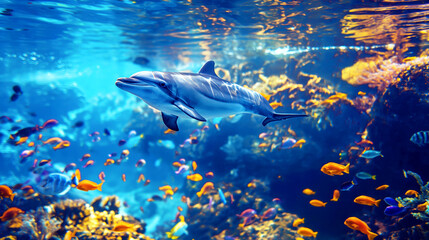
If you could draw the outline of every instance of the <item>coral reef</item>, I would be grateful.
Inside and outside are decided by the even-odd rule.
[[[118,214],[113,210],[107,211],[102,209],[101,211],[94,211],[94,208],[82,200],[73,200],[67,199],[67,200],[42,207],[40,207],[36,210],[32,210],[9,221],[5,225],[1,226],[2,230],[0,236],[6,239],[63,239],[67,232],[75,232],[76,236],[80,239],[150,239],[143,234],[145,231],[145,223],[131,216],[125,216]],[[116,206],[117,200],[114,196],[105,198],[108,200],[97,199],[94,203],[104,202],[103,207],[111,207]]]
[[[429,221],[429,209],[426,204],[429,204],[429,180],[425,185],[421,178],[418,174],[411,171],[407,171],[406,174],[415,178],[420,187],[420,192],[418,196],[412,197],[398,197],[395,199],[405,207],[412,209],[415,209],[419,212],[415,212],[411,213],[415,218],[421,220],[425,221]],[[420,204],[423,207],[419,207]]]

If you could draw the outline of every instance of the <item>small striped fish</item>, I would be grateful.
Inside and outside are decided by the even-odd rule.
[[[429,144],[429,131],[420,131],[415,133],[411,136],[410,141],[412,142],[420,147],[424,146],[425,144]]]

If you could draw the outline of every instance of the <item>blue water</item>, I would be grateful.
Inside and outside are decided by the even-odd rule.
[[[384,204],[377,208],[352,203],[358,195],[368,195],[377,199],[402,196],[407,189],[420,189],[413,179],[404,180],[402,169],[418,172],[424,181],[428,180],[427,146],[420,148],[408,140],[414,132],[429,130],[427,123],[399,125],[398,133],[371,129],[371,119],[377,119],[391,126],[398,122],[395,114],[380,114],[369,105],[361,109],[342,100],[332,107],[310,107],[309,99],[323,100],[338,93],[346,93],[349,100],[359,98],[359,90],[379,101],[384,91],[368,84],[354,85],[342,80],[342,70],[365,58],[398,59],[419,56],[428,48],[428,5],[423,1],[222,1],[3,1],[0,5],[0,89],[1,115],[10,117],[13,121],[0,124],[0,184],[11,186],[26,182],[36,188],[33,160],[52,159],[51,163],[37,168],[57,173],[70,163],[76,163],[84,179],[100,182],[98,175],[103,171],[106,177],[102,192],[96,191],[83,192],[74,188],[56,200],[83,199],[89,203],[97,196],[116,195],[129,206],[121,208],[120,212],[146,221],[146,235],[159,239],[173,226],[178,206],[183,206],[185,219],[199,218],[195,212],[187,214],[187,205],[180,200],[182,196],[189,196],[194,203],[199,201],[195,194],[205,182],[212,181],[216,188],[236,188],[246,191],[248,183],[255,179],[263,183],[253,198],[259,197],[269,207],[273,198],[281,198],[280,210],[305,218],[305,226],[319,232],[317,239],[366,239],[364,235],[345,227],[344,220],[353,215],[365,221],[380,235],[388,236],[394,225],[396,217],[387,217],[383,214]],[[115,86],[115,80],[142,71],[197,72],[208,60],[214,60],[217,67],[224,69],[219,76],[238,84],[272,96],[269,102],[283,103],[275,111],[283,113],[308,113],[310,117],[270,123],[266,128],[262,126],[263,117],[247,114],[209,120],[205,123],[179,117],[180,132],[167,134],[159,112],[132,95]],[[372,148],[383,151],[384,157],[366,161],[355,155],[340,158],[339,154],[360,142],[362,134],[367,127],[371,130],[367,138],[373,142]],[[354,192],[341,192],[340,202],[330,202],[333,191],[361,170],[377,175],[377,180],[360,180]],[[40,126],[49,119],[57,119],[58,125],[33,134],[26,143],[17,146],[7,138],[24,127]],[[184,157],[189,165],[194,161],[198,164],[197,171],[205,178],[201,182],[186,181],[186,174],[176,174],[172,163]],[[238,237],[238,220],[235,216],[251,206],[237,204],[222,212],[226,216],[215,224],[222,224],[229,217],[235,222],[232,227],[211,232],[231,231],[233,237]],[[350,175],[330,177],[319,170],[326,162],[351,163]],[[179,239],[198,239],[199,226],[214,224],[205,217],[215,213],[200,212],[203,223],[188,223],[189,234]],[[179,189],[170,200],[157,202],[147,202],[154,195],[163,195],[158,186],[170,185]],[[37,139],[40,132],[43,142],[52,137],[59,137],[70,142],[70,147],[56,150]],[[287,137],[306,140],[301,148],[282,149],[278,146]],[[125,148],[131,152],[120,164],[104,165],[109,153],[117,152],[116,161]],[[31,140],[40,145],[34,155],[22,162],[19,156],[22,151],[35,148],[27,145]],[[314,198],[328,201],[327,208],[316,208],[307,203]],[[305,91],[280,89],[291,82],[309,88]],[[82,168],[87,160],[79,161],[85,153],[90,153],[95,165]],[[197,144],[181,146],[198,129]],[[22,95],[11,101],[15,84],[22,88]],[[141,173],[152,182],[146,186],[136,181]],[[387,192],[374,191],[375,187],[384,184],[391,185]],[[304,188],[312,188],[318,195],[308,196],[301,193]],[[9,200],[1,200],[1,212],[11,206]],[[428,116],[424,113],[404,107],[407,111],[419,116]],[[313,76],[321,77],[318,83],[306,85]],[[140,168],[134,166],[139,159],[145,159],[146,165]],[[204,174],[213,171],[214,179],[207,179]],[[295,101],[307,108],[291,107]],[[260,133],[268,133],[267,139],[259,138]],[[122,139],[128,142],[122,146],[117,143]],[[89,134],[100,132],[99,139]],[[73,126],[80,121],[84,124],[80,127]],[[108,128],[110,137],[102,132]],[[404,149],[399,155],[393,150]],[[319,89],[309,94],[308,89]]]

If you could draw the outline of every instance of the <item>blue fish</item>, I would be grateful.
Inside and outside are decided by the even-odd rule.
[[[273,121],[283,120],[298,117],[306,117],[306,114],[286,114],[276,113],[267,100],[260,94],[254,91],[228,81],[222,79],[217,76],[214,70],[215,65],[214,61],[208,61],[200,70],[198,73],[183,73],[142,71],[134,74],[128,78],[120,78],[115,82],[116,86],[137,96],[154,108],[162,112],[162,118],[165,125],[170,129],[175,131],[179,130],[177,123],[178,117],[185,117],[194,119],[200,121],[206,121],[206,118],[224,117],[241,113],[248,113],[260,115],[266,117],[262,124],[264,126]]]
[[[422,147],[427,144],[429,144],[429,131],[420,131],[415,133],[411,136],[410,141],[412,142],[420,147]]]
[[[398,206],[398,201],[393,198],[389,197],[385,197],[387,198],[384,198],[384,202],[389,205],[392,206]]]
[[[341,185],[340,190],[343,191],[349,191],[356,185],[358,185],[356,178],[355,179],[354,177],[352,181],[345,182]]]
[[[46,195],[63,195],[67,193],[70,189],[71,181],[70,177],[64,174],[56,173],[52,173],[48,175],[47,175],[45,179],[44,179],[38,184],[38,188],[41,192],[42,193]]]
[[[218,188],[218,192],[220,197],[220,199],[222,202],[222,203],[226,205],[227,203],[226,199],[223,192],[221,188]]]
[[[376,175],[372,175],[366,172],[359,172],[356,174],[356,178],[357,177],[360,179],[367,180],[369,179],[376,180]]]
[[[383,157],[383,154],[382,156],[381,151],[371,150],[365,150],[361,155],[360,157],[367,158],[367,159],[371,159],[379,156]]]
[[[407,210],[407,207],[390,206],[386,207],[386,208],[384,212],[385,215],[390,216],[394,216],[399,215],[403,213]]]

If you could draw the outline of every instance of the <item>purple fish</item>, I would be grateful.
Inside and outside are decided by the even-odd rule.
[[[277,212],[276,208],[270,208],[266,210],[261,217],[261,221],[264,220],[266,220],[274,218],[276,216]]]
[[[236,217],[237,216],[241,218],[247,218],[252,217],[256,215],[256,211],[252,209],[248,209],[244,210],[239,216],[237,213]]]
[[[407,209],[406,207],[390,206],[386,207],[386,208],[384,212],[385,215],[390,216],[394,216],[399,215],[405,212]]]

